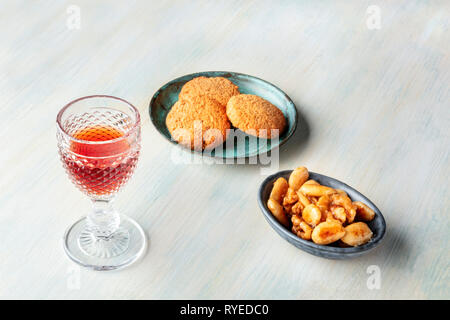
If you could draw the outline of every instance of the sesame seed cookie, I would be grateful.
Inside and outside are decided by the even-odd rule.
[[[226,108],[226,112],[229,119],[233,125],[248,134],[263,138],[273,138],[282,134],[286,126],[286,120],[280,109],[268,101],[258,96],[249,94],[242,94],[231,97]],[[272,130],[277,128],[278,132],[272,132]]]
[[[231,97],[240,93],[238,87],[234,83],[227,79],[222,77],[213,77],[209,78],[202,76],[193,79],[189,81],[183,86],[179,95],[179,99],[187,99],[191,97],[201,95],[205,95],[211,98],[216,100],[225,108],[228,102]]]
[[[219,102],[206,96],[195,96],[188,99],[179,99],[173,106],[167,116],[166,121],[166,125],[174,140],[183,145],[189,148],[197,150],[207,149],[211,149],[223,143],[226,139],[230,123],[228,119],[224,108]]]

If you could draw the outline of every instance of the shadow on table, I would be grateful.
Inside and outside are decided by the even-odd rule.
[[[307,120],[300,110],[297,109],[298,119],[297,128],[293,135],[285,144],[280,147],[280,160],[288,160],[295,157],[298,157],[307,144],[309,140],[311,129],[309,125]]]
[[[404,232],[397,227],[390,227],[387,220],[386,222],[386,233],[382,243],[381,243],[379,248],[375,249],[374,251],[378,249],[378,254],[384,258],[382,259],[388,260],[391,265],[398,269],[404,270],[405,267],[415,265],[411,261],[411,252],[415,248],[405,239]],[[415,245],[416,248],[420,246]]]
[[[363,255],[353,259],[343,260],[343,263],[347,263],[351,264],[353,261],[361,259],[369,259],[373,265],[376,265],[380,267],[388,261],[389,265],[394,267],[396,269],[404,271],[408,265],[413,265],[410,260],[413,248],[405,238],[401,230],[397,227],[389,227],[387,221],[386,233],[381,243],[377,247]]]

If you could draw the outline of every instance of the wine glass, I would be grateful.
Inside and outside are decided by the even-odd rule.
[[[112,270],[124,267],[134,262],[144,253],[146,246],[146,236],[141,227],[133,220],[119,213],[111,206],[116,194],[132,175],[136,166],[140,150],[140,116],[138,110],[128,102],[120,98],[103,95],[94,95],[80,98],[71,102],[61,109],[57,116],[57,136],[59,153],[64,167],[73,183],[92,200],[93,210],[86,216],[76,222],[67,230],[64,236],[64,248],[69,257],[79,264],[97,270]]]

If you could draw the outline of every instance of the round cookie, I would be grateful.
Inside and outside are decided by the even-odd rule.
[[[179,95],[179,99],[188,99],[195,96],[204,95],[216,100],[225,108],[228,102],[231,97],[240,93],[238,87],[234,83],[227,79],[222,77],[213,77],[209,78],[202,76],[193,79],[189,81],[183,86]]]
[[[229,119],[233,125],[248,134],[263,138],[273,138],[282,134],[286,126],[286,120],[281,110],[268,101],[258,96],[249,94],[240,94],[230,98],[226,108],[226,112]],[[277,128],[278,132],[272,132],[272,130]]]
[[[226,138],[230,124],[223,106],[218,102],[206,96],[196,96],[189,99],[180,99],[174,104],[167,116],[166,121],[166,125],[174,140],[187,147],[196,150],[211,149],[223,143]]]

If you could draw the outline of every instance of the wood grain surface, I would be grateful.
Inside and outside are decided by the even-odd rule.
[[[5,0],[0,2],[0,298],[121,299],[201,298],[344,299],[450,298],[449,260],[450,94],[450,1],[393,1],[284,1],[277,5],[272,1],[22,1]],[[181,75],[204,70],[230,70],[254,75],[277,85],[293,99],[300,115],[299,128],[291,140],[280,148],[279,170],[302,165],[350,184],[371,199],[384,214],[388,227],[384,243],[366,256],[348,261],[325,260],[303,253],[280,238],[264,220],[256,201],[258,187],[268,172],[261,173],[261,165],[183,164],[172,161],[173,147],[151,126],[147,106],[154,92],[166,82]],[[118,209],[137,220],[149,235],[150,247],[143,261],[121,272],[100,273],[77,268],[63,253],[62,236],[68,226],[90,210],[90,201],[70,183],[57,156],[55,118],[60,108],[73,99],[92,94],[108,94],[123,97],[138,107],[142,116],[143,148],[137,172],[115,201]],[[380,287],[371,285],[372,269],[379,270]],[[76,23],[77,9],[80,13],[80,29]]]

